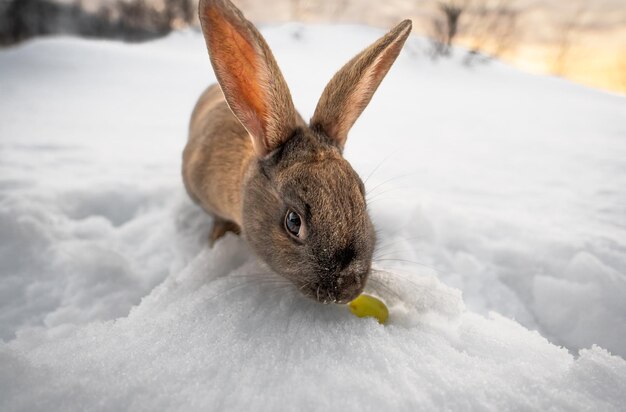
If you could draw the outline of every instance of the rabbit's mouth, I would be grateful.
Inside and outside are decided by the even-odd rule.
[[[322,304],[346,304],[353,300],[360,295],[364,288],[367,280],[368,272],[363,275],[349,276],[341,276],[334,279],[325,279],[321,278],[319,281],[307,283],[300,287],[300,291],[306,296],[313,299]]]

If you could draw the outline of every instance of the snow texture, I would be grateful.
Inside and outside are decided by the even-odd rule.
[[[243,240],[229,234],[212,249],[206,247],[210,218],[189,201],[181,185],[180,164],[189,115],[199,93],[214,79],[200,33],[184,32],[141,45],[62,38],[39,39],[0,53],[0,410],[474,410],[623,410],[626,400],[626,234],[626,99],[554,79],[523,74],[499,63],[468,69],[455,59],[433,63],[421,53],[425,43],[413,37],[350,135],[345,155],[366,182],[371,213],[379,233],[376,268],[367,289],[387,302],[391,313],[388,326],[352,316],[345,307],[313,303],[255,259]],[[344,62],[382,33],[378,30],[354,26],[285,26],[264,29],[303,116],[309,117],[325,83]]]

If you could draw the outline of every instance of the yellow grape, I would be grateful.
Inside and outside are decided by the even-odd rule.
[[[385,304],[380,300],[374,297],[368,295],[362,294],[348,304],[350,311],[355,315],[359,317],[373,317],[377,319],[380,324],[384,324],[388,317],[388,310]]]

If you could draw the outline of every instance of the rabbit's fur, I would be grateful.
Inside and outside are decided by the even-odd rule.
[[[333,77],[323,93],[309,126],[296,111],[287,86],[269,48],[261,35],[229,0],[200,0],[199,15],[210,57],[219,85],[210,86],[201,96],[192,114],[189,140],[183,154],[183,179],[190,197],[215,219],[210,239],[211,244],[227,231],[241,232],[257,255],[279,274],[293,282],[304,294],[321,302],[345,303],[359,295],[366,283],[375,243],[374,230],[366,209],[365,193],[362,181],[341,154],[350,128],[364,109],[399,53],[411,29],[411,22],[407,19],[351,60]]]

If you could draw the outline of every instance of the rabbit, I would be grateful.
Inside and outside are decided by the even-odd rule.
[[[200,96],[191,116],[188,141],[183,153],[183,181],[188,194],[214,219],[209,241],[211,245],[227,232],[241,233],[255,254],[275,272],[290,281],[306,296],[323,303],[348,303],[361,293],[369,275],[376,238],[372,223],[367,211],[364,184],[342,154],[349,130],[362,112],[399,54],[412,28],[411,20],[403,21],[377,41],[350,60],[330,81],[323,92],[313,116],[308,125],[294,108],[289,89],[265,40],[251,22],[228,0],[200,0],[199,17],[210,58],[218,83],[211,86]]]

